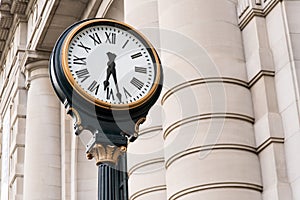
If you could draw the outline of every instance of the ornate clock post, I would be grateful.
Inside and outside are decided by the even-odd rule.
[[[128,141],[132,142],[137,138],[139,125],[145,121],[147,113],[156,101],[161,92],[163,77],[161,63],[155,50],[148,40],[139,32],[127,24],[109,19],[89,19],[77,23],[67,28],[58,40],[53,50],[50,61],[50,75],[53,86],[59,98],[64,104],[68,114],[73,117],[75,134],[79,135],[85,130],[90,130],[92,138],[86,146],[86,151],[88,159],[94,158],[98,167],[99,181],[98,199],[109,200],[128,199],[127,188],[126,153]]]

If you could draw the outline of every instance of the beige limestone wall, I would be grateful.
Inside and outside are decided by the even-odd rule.
[[[17,200],[22,198],[23,194],[24,169],[24,162],[25,140],[26,118],[27,91],[25,88],[25,78],[23,74],[17,69],[15,76],[15,84],[13,88],[11,97],[12,97],[11,118],[10,153],[10,160],[9,164],[10,168],[10,179],[9,183],[10,187],[9,186],[10,191],[9,200]]]
[[[1,94],[2,99],[1,104],[1,140],[0,150],[1,154],[1,167],[3,167],[3,171],[1,168],[1,198],[8,198],[11,200],[22,198],[23,193],[24,167],[24,158],[26,115],[26,97],[27,95],[24,83],[25,83],[25,79],[22,73],[14,66],[11,70],[9,77],[13,81],[8,83],[6,87],[0,88],[2,89]],[[4,142],[9,142],[5,145]]]
[[[300,183],[299,179],[300,175],[299,170],[300,165],[299,152],[300,139],[299,106],[299,40],[300,42],[299,31],[300,24],[298,18],[299,15],[300,1],[296,0],[297,1],[282,1],[282,3],[278,4],[266,18],[270,47],[273,53],[275,70],[275,86],[277,93],[278,108],[281,115],[285,140],[284,139],[285,154],[284,154],[286,162],[288,179],[286,182],[290,184],[292,190],[293,200],[300,199]]]
[[[9,31],[7,28],[11,24],[7,24],[5,29],[2,25],[1,36],[2,39],[1,44],[2,57],[4,54],[3,49],[5,41],[7,42],[11,42],[9,46],[6,59],[1,61],[0,68],[0,113],[2,120],[0,129],[3,129],[4,123],[3,119],[6,112],[9,117],[10,121],[8,129],[9,138],[6,150],[8,154],[6,154],[8,160],[4,161],[4,154],[1,153],[0,159],[3,165],[7,167],[7,171],[1,171],[1,173],[5,173],[0,177],[5,177],[5,181],[1,180],[1,194],[2,198],[8,198],[11,200],[19,199],[23,198],[24,162],[25,138],[26,117],[27,91],[25,87],[25,78],[20,68],[21,63],[21,59],[24,54],[24,50],[26,39],[27,24],[23,21],[18,21],[18,23],[15,27],[13,34],[14,38],[11,40],[7,38]],[[7,18],[9,23],[10,16],[6,15],[1,15],[0,23],[3,24]],[[2,138],[4,133],[2,132],[0,137],[1,145],[1,152],[2,150]],[[1,8],[5,7],[5,2],[1,4]]]
[[[168,200],[198,199],[242,199],[257,200],[261,199],[262,186],[259,160],[257,156],[253,126],[254,120],[251,94],[248,87],[241,32],[238,26],[236,12],[237,1],[225,1],[213,0],[209,1],[195,0],[182,1],[160,0],[158,4],[160,29],[169,29],[161,32],[161,42],[163,51],[162,56],[163,63],[168,72],[165,78],[169,88],[162,98],[165,115],[165,120],[163,125],[164,135],[167,195]]]
[[[75,142],[75,156],[74,170],[76,174],[75,177],[76,179],[74,180],[77,187],[75,188],[77,189],[76,194],[76,200],[97,199],[98,189],[98,168],[97,168],[95,160],[90,160],[92,161],[87,160],[86,155],[86,151],[85,147],[78,138],[74,138]]]

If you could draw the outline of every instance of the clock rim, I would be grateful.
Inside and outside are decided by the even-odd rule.
[[[117,21],[118,20],[108,19],[93,19],[85,21],[75,27],[69,32],[64,40],[62,45],[61,58],[63,71],[65,75],[67,80],[73,89],[82,97],[89,102],[98,106],[102,108],[113,110],[126,110],[139,107],[143,105],[147,102],[151,100],[151,98],[155,93],[159,87],[161,78],[161,63],[157,53],[155,49],[148,39],[140,32],[131,26],[123,22]],[[75,80],[71,73],[69,69],[68,60],[68,51],[70,43],[74,36],[85,27],[88,27],[93,24],[93,23],[107,25],[117,24],[117,27],[121,27],[125,28],[124,31],[130,30],[134,36],[140,40],[141,39],[144,41],[141,41],[149,53],[154,59],[155,63],[153,63],[156,73],[154,81],[152,86],[150,90],[145,96],[138,100],[134,102],[125,104],[112,104],[101,100],[96,98],[92,95],[88,93],[83,89],[79,85]]]

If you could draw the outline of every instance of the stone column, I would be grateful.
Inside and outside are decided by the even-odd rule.
[[[24,167],[24,200],[48,200],[61,199],[61,150],[60,127],[60,104],[58,99],[54,93],[50,81],[48,71],[48,60],[42,60],[40,61],[32,62],[26,66],[26,70],[28,81],[27,117],[26,122],[25,156]]]
[[[237,23],[236,8],[237,0],[188,0],[184,1],[160,0],[158,1],[161,36],[162,59],[165,71],[165,84],[170,88],[162,98],[166,119],[163,125],[164,132],[167,196],[167,200],[196,200],[200,199],[211,200],[221,199],[226,200],[261,200],[262,187],[259,161],[256,150],[253,126],[254,120],[251,96],[248,86],[241,33]]]
[[[139,138],[133,143],[128,145],[128,160],[129,182],[129,195],[131,200],[151,200],[153,199],[166,200],[165,170],[164,163],[164,155],[162,131],[162,111],[159,99],[156,104],[152,108],[149,113],[146,121],[140,128]],[[147,36],[147,37],[155,47],[158,52],[160,52],[159,35],[158,26],[159,28],[158,17],[158,0],[124,0],[125,16],[125,22],[130,24]]]

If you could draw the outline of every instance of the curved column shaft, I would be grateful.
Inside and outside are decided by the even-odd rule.
[[[261,182],[260,165],[256,150],[253,128],[253,113],[251,96],[248,88],[241,33],[237,23],[236,6],[237,1],[227,0],[192,0],[182,1],[160,0],[158,5],[159,11],[159,21],[161,30],[162,58],[165,74],[165,84],[170,88],[163,97],[163,107],[167,118],[163,124],[164,134],[167,191],[169,200],[196,200],[200,199],[211,200],[219,199],[226,200],[261,200],[261,193],[262,189]]]
[[[162,131],[163,112],[160,103],[159,99],[156,104],[151,108],[147,116],[145,123],[140,126],[139,138],[133,143],[129,144],[128,149],[128,161],[129,183],[129,195],[131,200],[149,200],[156,199],[165,200],[167,195],[166,194],[165,172],[164,163],[164,155]],[[124,0],[125,14],[125,22],[130,24],[142,32],[150,41],[160,54],[159,24],[158,17],[158,0]]]
[[[24,200],[48,200],[61,199],[61,153],[60,130],[60,104],[52,89],[48,73],[48,61],[37,61],[26,66],[29,84],[27,106],[26,133],[25,145],[24,184]]]

